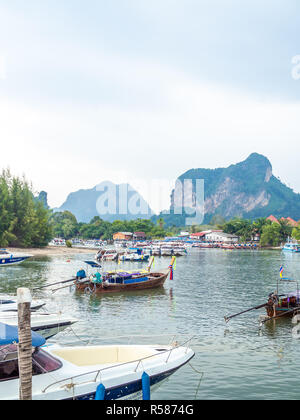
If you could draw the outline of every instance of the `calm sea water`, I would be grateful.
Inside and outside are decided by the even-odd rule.
[[[35,297],[46,300],[48,309],[52,312],[61,311],[77,318],[79,322],[75,324],[72,331],[60,333],[55,339],[60,343],[79,345],[83,342],[105,344],[111,343],[166,344],[174,340],[181,342],[193,337],[191,346],[196,352],[195,358],[173,376],[156,392],[152,394],[152,399],[232,399],[300,399],[300,340],[293,337],[291,320],[280,320],[267,324],[259,332],[258,323],[259,314],[264,314],[264,310],[253,311],[231,320],[227,325],[224,321],[224,316],[264,303],[269,293],[275,290],[281,264],[285,265],[285,276],[298,280],[300,271],[300,255],[284,253],[280,251],[230,251],[210,249],[198,250],[192,249],[188,255],[177,259],[177,266],[173,282],[168,279],[163,289],[126,294],[108,295],[99,297],[79,294],[68,288],[60,290],[53,294],[46,290],[35,293]],[[36,287],[60,280],[70,278],[81,268],[86,266],[81,261],[92,258],[93,254],[36,258],[14,267],[0,268],[0,293],[14,293],[18,287]],[[167,268],[170,258],[156,258],[154,269]],[[297,284],[281,284],[280,292],[296,291]],[[136,262],[122,265],[123,269],[141,267]],[[116,263],[105,263],[105,269],[116,268]]]

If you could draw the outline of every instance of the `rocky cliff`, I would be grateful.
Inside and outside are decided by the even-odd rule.
[[[277,178],[272,174],[272,166],[269,160],[265,157],[257,153],[253,153],[244,161],[226,168],[210,169],[191,169],[177,179],[182,182],[189,179],[192,180],[193,187],[190,191],[185,193],[185,201],[195,204],[195,185],[197,179],[204,179],[204,211],[205,215],[204,222],[209,222],[213,216],[219,215],[227,219],[235,217],[242,217],[252,219],[259,217],[266,217],[272,214],[278,217],[291,217],[297,220],[300,219],[300,195],[285,185]],[[166,218],[167,224],[182,224],[185,218],[174,215],[174,210],[178,205],[176,197],[180,196],[175,188],[171,196],[171,214]]]
[[[90,222],[93,217],[100,216],[103,220],[111,222],[115,220],[134,220],[139,218],[144,219],[149,219],[154,213],[140,194],[127,184],[123,184],[117,185],[107,181],[99,184],[93,188],[84,190],[79,190],[70,194],[60,208],[55,209],[55,211],[63,211],[67,210],[76,216],[78,222],[82,222],[86,223]]]

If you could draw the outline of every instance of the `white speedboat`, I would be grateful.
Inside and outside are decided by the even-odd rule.
[[[140,262],[148,262],[150,256],[151,255],[147,254],[128,253],[119,256],[119,261],[123,261]]]
[[[118,257],[118,253],[114,250],[110,250],[104,251],[105,250],[101,250],[96,254],[95,259],[100,262],[103,261],[116,261]]]
[[[0,313],[3,312],[17,312],[18,308],[17,298],[16,296],[4,295],[0,294]],[[40,300],[33,300],[31,303],[31,311],[35,311],[45,306],[45,302]]]
[[[51,338],[57,334],[61,332],[78,321],[77,319],[67,316],[63,314],[54,314],[39,312],[33,312],[31,315],[31,329],[46,339],[46,340]],[[18,326],[18,314],[14,312],[0,312],[0,323],[12,326]]]
[[[26,255],[18,253],[11,253],[4,249],[1,249],[0,252],[0,267],[15,265],[20,263],[32,257],[32,255]]]
[[[128,399],[141,399],[144,373],[148,374],[150,390],[158,387],[165,380],[194,357],[194,352],[187,347],[176,347],[133,345],[114,345],[102,346],[68,347],[53,346],[40,348],[45,343],[34,332],[32,344],[35,348],[33,356],[32,396],[34,400],[69,400],[76,399],[80,400],[95,399],[96,391],[100,384],[104,390],[103,400]],[[7,400],[18,400],[19,390],[17,347],[14,343],[18,342],[17,328],[0,325],[0,399]]]
[[[177,246],[178,245],[176,245],[168,244],[161,247],[161,255],[164,256],[183,256],[187,254],[187,252],[186,248]]]

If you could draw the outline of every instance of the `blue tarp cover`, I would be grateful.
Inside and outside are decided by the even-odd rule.
[[[125,283],[126,284],[130,284],[135,283],[144,282],[148,280],[148,277],[144,277],[144,278],[133,279],[125,280],[124,284]]]
[[[7,325],[2,323],[0,323],[0,346],[9,345],[9,344],[18,343],[19,339],[18,338],[18,328],[14,326]],[[32,346],[35,347],[39,347],[45,344],[47,342],[44,338],[32,331]]]

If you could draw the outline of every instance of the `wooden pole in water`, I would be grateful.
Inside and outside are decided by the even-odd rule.
[[[32,400],[32,347],[31,324],[31,295],[29,289],[23,288],[19,288],[17,291],[18,313],[18,333],[19,337],[18,350],[19,374],[19,400]]]

